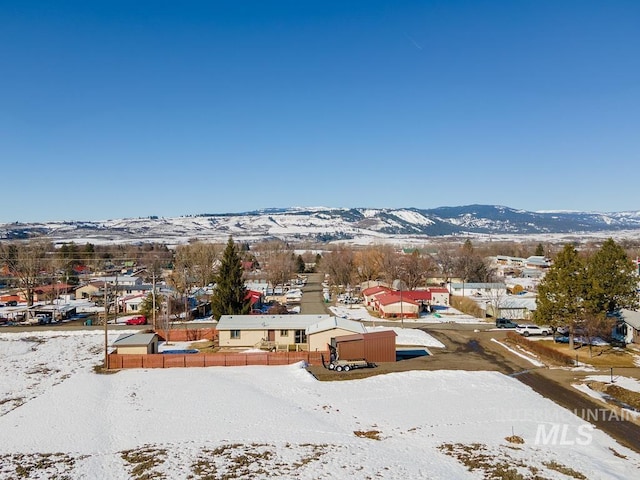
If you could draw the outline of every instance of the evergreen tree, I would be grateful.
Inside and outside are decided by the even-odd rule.
[[[545,254],[544,248],[542,244],[543,243],[539,243],[536,248],[534,254],[536,256],[544,256]]]
[[[635,271],[635,266],[633,262],[627,255],[622,247],[617,244],[613,239],[609,238],[595,254],[591,256],[587,262],[587,274],[590,287],[587,307],[592,314],[602,314],[614,312],[622,308],[633,309],[638,308],[637,284],[638,280]]]
[[[215,278],[215,289],[211,299],[211,307],[213,315],[218,321],[222,315],[238,315],[250,313],[250,303],[246,296],[246,289],[244,283],[242,265],[238,250],[231,237],[230,237],[224,251],[220,266]]]
[[[553,264],[548,270],[538,287],[538,294],[536,302],[536,310],[534,314],[534,320],[539,324],[547,324],[553,327],[568,325],[570,330],[570,347],[573,348],[573,334],[576,327],[584,317],[585,311],[585,301],[588,290],[588,282],[584,263],[573,246],[568,243],[555,259]]]
[[[299,273],[304,273],[305,271],[305,263],[301,255],[298,255],[296,259],[296,272]]]

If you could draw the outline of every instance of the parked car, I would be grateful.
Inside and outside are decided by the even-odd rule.
[[[141,315],[142,316],[137,316],[129,319],[126,321],[126,325],[143,325],[147,324],[147,322],[146,317]]]
[[[533,335],[539,335],[546,336],[550,334],[552,330],[550,326],[541,326],[529,324],[530,325],[520,325],[514,330],[518,333],[526,337]]]
[[[499,328],[517,328],[518,324],[511,321],[511,320],[504,318],[499,318],[497,319],[496,320],[496,327]]]

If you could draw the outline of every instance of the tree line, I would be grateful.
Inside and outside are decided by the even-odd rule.
[[[574,347],[574,337],[577,331],[590,338],[604,331],[609,331],[616,314],[621,309],[637,309],[639,305],[638,298],[638,283],[637,266],[627,254],[623,247],[610,238],[598,249],[579,252],[573,244],[566,244],[555,257],[553,263],[538,286],[538,292],[534,320],[539,324],[545,324],[555,327],[568,327],[570,347]]]

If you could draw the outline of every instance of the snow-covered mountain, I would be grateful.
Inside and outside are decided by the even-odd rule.
[[[68,221],[0,224],[0,239],[20,239],[44,236],[56,242],[66,241],[103,243],[108,242],[147,242],[180,243],[193,239],[224,241],[230,236],[240,241],[254,241],[270,238],[278,238],[292,242],[309,241],[362,240],[370,243],[400,237],[423,238],[453,235],[470,235],[499,237],[522,236],[541,238],[550,235],[592,235],[619,236],[620,232],[640,230],[640,211],[616,212],[612,213],[555,211],[533,212],[492,205],[471,205],[455,207],[442,207],[431,209],[403,208],[399,209],[343,208],[298,208],[270,209],[234,214],[206,214],[168,218],[158,217],[136,218],[98,221]]]

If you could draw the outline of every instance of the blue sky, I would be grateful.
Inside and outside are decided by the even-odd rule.
[[[639,210],[640,136],[640,2],[630,1],[454,1],[160,1],[6,1],[0,2],[0,154],[3,176],[0,221],[95,220],[112,218],[242,212],[261,208],[298,206],[424,208],[473,204],[495,204],[530,210],[563,209],[597,211]]]

